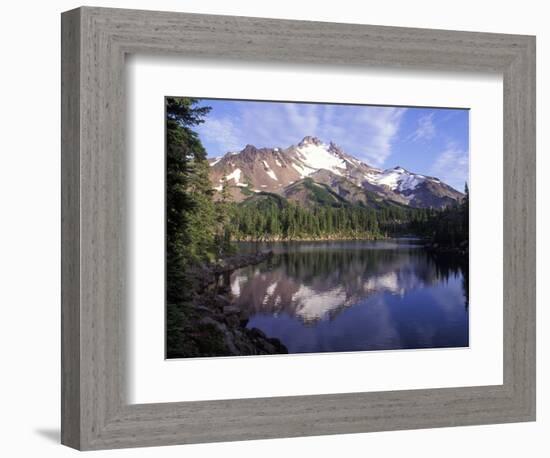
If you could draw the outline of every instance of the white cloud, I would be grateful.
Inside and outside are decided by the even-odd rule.
[[[361,119],[359,120],[360,124],[356,128],[364,130],[365,134],[364,146],[358,155],[365,159],[373,165],[382,166],[391,154],[392,143],[398,132],[402,117],[407,110],[404,108],[380,107],[373,107],[369,110],[365,111]]]
[[[460,148],[454,143],[450,142],[445,150],[439,154],[431,169],[430,173],[456,189],[463,192],[465,182],[468,181],[469,173],[469,157],[468,152]]]
[[[231,120],[226,118],[216,118],[212,117],[207,120],[207,123],[201,124],[197,129],[199,133],[200,137],[211,143],[218,145],[219,149],[216,154],[242,149],[244,145],[241,141],[241,134],[239,130]]]
[[[430,140],[435,137],[436,131],[435,126],[433,120],[434,113],[430,113],[419,118],[417,124],[417,128],[408,138],[413,141],[424,140]]]

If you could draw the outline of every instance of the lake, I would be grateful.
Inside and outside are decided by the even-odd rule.
[[[247,327],[260,329],[269,337],[276,337],[287,347],[290,353],[305,353],[454,347],[469,346],[469,316],[467,292],[467,261],[454,256],[429,253],[416,239],[394,239],[381,241],[282,242],[272,243],[238,243],[239,252],[271,249],[275,253],[271,259],[260,264],[239,269],[231,274],[230,283],[234,301],[248,317]]]

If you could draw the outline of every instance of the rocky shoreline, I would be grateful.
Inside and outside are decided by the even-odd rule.
[[[259,329],[246,327],[248,320],[246,313],[233,304],[228,281],[230,273],[239,268],[260,263],[270,259],[273,255],[272,251],[233,256],[211,265],[198,268],[189,273],[196,287],[191,302],[183,304],[173,304],[168,306],[168,313],[173,313],[178,324],[177,328],[169,330],[168,358],[255,355],[282,354],[288,353],[287,349],[278,339],[268,337]]]

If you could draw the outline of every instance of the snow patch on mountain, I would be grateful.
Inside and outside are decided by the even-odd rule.
[[[274,172],[271,169],[266,172],[270,177],[271,178],[276,181],[278,181],[278,179]]]
[[[265,160],[263,160],[264,168],[266,172],[272,180],[278,181],[278,179],[276,175],[269,165]]]
[[[297,148],[298,156],[305,166],[311,169],[325,169],[342,176],[342,169],[346,170],[346,165],[344,160],[329,152],[328,150],[329,146],[321,143],[313,142],[302,142]]]
[[[386,170],[378,174],[368,174],[370,175],[367,179],[379,185],[384,185],[389,187],[393,191],[397,191],[401,192],[408,191],[413,191],[417,186],[425,181],[426,177],[422,175],[411,173],[400,167],[394,167],[396,168]]]
[[[225,177],[227,181],[232,180],[234,180],[236,184],[240,184],[241,170],[238,168],[233,171],[233,172],[229,174]]]
[[[304,165],[299,165],[295,163],[292,163],[292,167],[299,173],[301,178],[304,178],[308,176],[317,171],[317,170]]]

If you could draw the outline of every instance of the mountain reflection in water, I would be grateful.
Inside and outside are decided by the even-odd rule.
[[[412,240],[401,239],[392,241],[302,242],[264,244],[239,243],[240,252],[271,249],[276,253],[270,261],[237,270],[231,275],[230,284],[235,303],[249,319],[247,326],[261,329],[267,336],[279,338],[291,353],[349,351],[419,348],[460,347],[468,346],[467,262],[451,256],[433,256]]]

